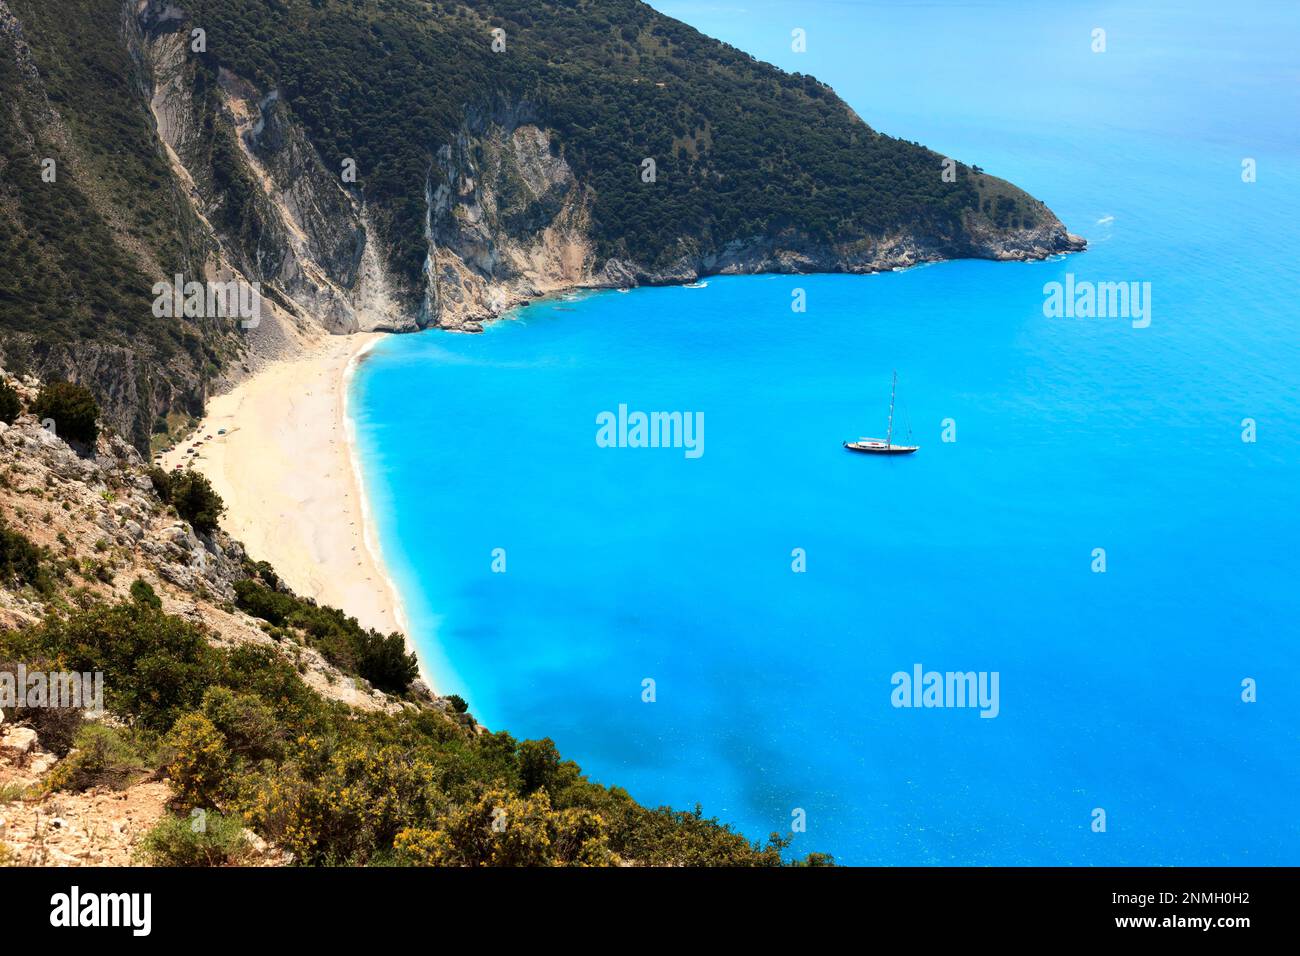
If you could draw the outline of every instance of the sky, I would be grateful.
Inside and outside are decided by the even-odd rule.
[[[1246,140],[1255,152],[1293,152],[1300,144],[1300,71],[1300,2],[1260,0],[1237,3],[1203,0],[1109,3],[1056,3],[1039,0],[703,0],[654,0],[653,7],[784,69],[810,74],[831,85],[871,126],[891,135],[916,140],[941,151],[959,152],[963,130],[976,122],[985,130],[1004,122],[1009,129],[1020,127],[1026,114],[1046,125],[1059,124],[1097,130],[1099,124],[1184,138],[1191,131],[1211,144],[1237,147]],[[807,52],[791,50],[791,30],[806,30]],[[1115,115],[1097,116],[1097,101],[1126,103]],[[1094,29],[1106,30],[1105,56],[1092,52]]]

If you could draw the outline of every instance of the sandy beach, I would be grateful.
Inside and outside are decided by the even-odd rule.
[[[346,389],[355,361],[383,336],[377,332],[325,337],[298,357],[276,362],[209,402],[206,416],[192,437],[163,458],[167,469],[186,459],[185,451],[199,441],[199,453],[191,465],[208,478],[227,505],[222,527],[242,542],[251,558],[269,562],[294,592],[342,609],[366,627],[407,633],[398,595],[381,563],[375,531],[370,529],[346,420]]]

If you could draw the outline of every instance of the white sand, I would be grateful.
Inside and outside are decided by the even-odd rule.
[[[271,364],[227,393],[209,400],[207,415],[194,435],[163,458],[166,469],[191,457],[194,468],[206,476],[227,504],[221,527],[243,543],[251,559],[267,561],[294,592],[343,610],[364,625],[385,632],[407,630],[397,592],[382,565],[375,530],[370,526],[346,417],[346,389],[355,360],[383,336],[375,332],[325,337],[301,356]],[[198,440],[198,457],[183,454]]]

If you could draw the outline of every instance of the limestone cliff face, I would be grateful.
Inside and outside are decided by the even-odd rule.
[[[1038,258],[1083,247],[1040,202],[1041,224],[1031,229],[1002,229],[972,216],[959,234],[910,232],[847,245],[815,244],[798,235],[755,236],[715,249],[701,248],[691,236],[681,238],[682,257],[667,267],[651,267],[632,258],[599,258],[591,233],[594,194],[567,163],[561,143],[528,102],[498,103],[490,108],[467,107],[463,124],[450,142],[434,145],[424,187],[426,260],[419,286],[402,288],[389,278],[390,255],[369,221],[357,190],[326,164],[276,90],[263,90],[222,68],[216,95],[204,98],[193,57],[187,56],[180,7],[160,0],[144,0],[139,13],[141,58],[152,77],[151,103],[160,138],[211,233],[215,255],[209,270],[262,282],[274,300],[277,321],[316,322],[334,333],[376,329],[401,331],[432,327],[470,331],[530,298],[572,287],[623,287],[691,281],[703,275],[772,272],[873,272],[962,256],[1003,259]],[[225,130],[238,141],[238,159],[252,195],[240,198],[214,176],[211,137]],[[273,331],[252,334],[253,349]]]
[[[260,284],[271,328],[251,330],[248,346],[254,352],[269,342],[272,353],[284,346],[283,324],[315,323],[334,333],[416,327],[395,301],[382,254],[374,246],[365,206],[343,177],[344,168],[328,169],[275,89],[263,90],[221,67],[213,79],[189,50],[181,12],[173,3],[141,3],[135,32],[129,37],[142,65],[159,140],[204,226],[210,252],[205,270],[209,278],[235,277]]]
[[[440,147],[427,191],[426,237],[429,247],[419,324],[472,331],[481,327],[481,322],[524,300],[567,287],[610,283],[596,271],[595,254],[589,236],[591,194],[576,178],[549,132],[535,123],[526,104],[487,115],[472,114],[454,142]]]
[[[869,273],[953,258],[1034,259],[1085,248],[1084,239],[1071,235],[1043,204],[1037,203],[1043,223],[1031,229],[1001,229],[972,215],[961,234],[898,234],[864,244],[818,245],[795,235],[757,236],[730,243],[720,250],[703,250],[689,238],[682,238],[683,256],[667,268],[654,268],[632,259],[598,258],[590,235],[592,192],[577,180],[550,132],[538,124],[527,104],[486,114],[472,114],[454,142],[440,148],[436,170],[438,185],[426,188],[428,255],[424,296],[417,324],[466,331],[480,331],[483,322],[530,298],[574,286],[602,288],[689,282],[713,274],[844,272]],[[1010,185],[987,176],[1005,190]]]

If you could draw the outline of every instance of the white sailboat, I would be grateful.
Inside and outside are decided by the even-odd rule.
[[[842,442],[843,446],[848,450],[861,453],[885,455],[902,455],[914,453],[918,450],[920,446],[910,445],[897,445],[892,443],[893,425],[897,377],[897,373],[895,369],[891,389],[891,397],[886,439],[882,440],[875,438],[861,438],[853,442]],[[908,434],[908,440],[912,439],[909,425]]]

